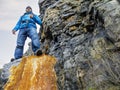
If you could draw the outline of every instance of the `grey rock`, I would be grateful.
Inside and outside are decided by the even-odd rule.
[[[58,76],[58,86],[60,90],[87,90],[91,89],[104,90],[112,89],[115,90],[119,90],[120,82],[119,75],[120,77],[118,67],[120,70],[119,63],[119,50],[120,52],[119,45],[119,35],[120,9],[119,2],[116,0],[75,0],[77,1],[69,0],[59,0],[53,5],[54,7],[50,6],[47,10],[46,8],[46,13],[43,20],[44,20],[45,26],[49,26],[51,30],[54,37],[53,41],[54,43],[55,44],[51,44],[50,51],[50,53],[56,57],[58,59],[59,59],[57,63],[55,68],[57,76]],[[53,18],[54,15],[54,20]]]
[[[16,66],[20,63],[21,59],[16,59],[18,60],[14,60],[14,61],[4,65],[2,71],[1,78],[4,82],[5,81],[9,78],[10,74],[10,69],[12,66]]]
[[[55,67],[56,72],[58,80],[57,81],[59,90],[113,90],[119,90],[120,88],[120,54],[119,56],[120,50],[120,24],[120,5],[119,0],[50,0],[43,0],[43,2],[39,2],[40,12],[43,22],[44,26],[44,30],[48,27],[49,27],[53,37],[52,41],[48,44],[50,45],[49,50],[49,54],[55,56],[58,60]],[[8,64],[4,66],[4,67],[7,73],[12,64]],[[8,78],[9,74],[6,73],[2,74],[4,78]],[[48,39],[47,37],[46,40]]]

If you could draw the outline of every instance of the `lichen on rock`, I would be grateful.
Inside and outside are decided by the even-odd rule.
[[[53,37],[52,41],[48,44],[50,44],[49,50],[49,54],[54,55],[58,60],[58,61],[55,68],[57,74],[58,80],[58,86],[60,90],[108,90],[113,88],[113,86],[115,90],[119,90],[120,82],[120,78],[119,80],[120,74],[120,61],[119,63],[120,58],[119,54],[120,50],[119,43],[119,35],[120,31],[119,26],[120,22],[120,3],[116,0],[58,0],[58,1],[51,5],[47,8],[46,9],[43,19],[44,26],[49,28],[52,33]],[[46,1],[46,3],[50,3],[47,0]],[[45,4],[42,5],[45,6]],[[55,16],[54,18],[52,17]]]
[[[57,79],[56,74],[54,70],[54,66],[56,62],[56,59],[54,57],[45,55],[43,55],[39,57],[35,56],[33,56],[23,57],[22,60],[18,66],[15,66],[11,68],[11,74],[9,78],[9,79],[4,87],[4,90],[57,90],[57,85],[56,81]]]
[[[49,54],[54,56],[56,57],[58,61],[56,62],[55,69],[57,77],[57,85],[59,90],[120,90],[120,54],[120,24],[120,1],[118,0],[41,0],[44,2],[39,2],[40,11],[40,15],[42,18],[44,27],[43,30],[47,33],[47,37],[44,42],[40,42],[42,50],[48,41],[47,46],[49,46],[48,51]],[[47,32],[47,28],[49,32],[51,33]]]

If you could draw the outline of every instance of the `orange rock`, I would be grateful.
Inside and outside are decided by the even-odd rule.
[[[54,66],[56,63],[56,59],[54,57],[46,55],[41,55],[43,56],[33,56],[23,57],[22,60],[18,66],[14,67],[11,68],[11,73],[10,77],[8,81],[4,87],[4,90],[59,90],[57,89],[57,85],[56,80],[57,82],[56,74],[54,70]]]
[[[68,29],[72,31],[73,31],[77,29],[77,27],[76,26],[72,26]]]

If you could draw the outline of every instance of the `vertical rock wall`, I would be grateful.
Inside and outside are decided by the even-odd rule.
[[[120,1],[118,0],[39,0],[40,14],[41,17],[43,21],[45,36],[46,40],[42,42],[41,43],[41,47],[42,49],[47,48],[43,46],[48,46],[48,51],[50,55],[54,55],[57,59],[58,60],[56,65],[55,68],[57,76],[57,83],[59,90],[120,90],[120,34]],[[19,65],[17,64],[21,61],[16,61],[5,65],[2,72],[2,78],[3,80],[7,80],[9,73],[8,71],[10,67],[14,65]],[[27,55],[32,52],[28,51]]]
[[[46,33],[49,26],[49,29],[52,33],[53,38],[49,44],[50,46],[49,50],[49,54],[54,55],[58,60],[56,67],[55,67],[58,79],[58,84],[59,90],[113,90],[119,90],[120,88],[120,54],[119,56],[120,48],[120,39],[119,35],[120,31],[120,5],[118,1],[119,0],[54,0],[49,1],[47,0],[43,0],[46,2],[39,4],[42,8],[40,8],[40,12],[43,18],[44,30]],[[50,39],[46,38],[46,41]],[[43,44],[46,42],[42,43]]]

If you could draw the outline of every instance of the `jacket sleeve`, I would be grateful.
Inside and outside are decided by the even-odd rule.
[[[20,26],[22,17],[20,17],[20,18],[16,25],[16,26],[12,29],[16,31],[20,29]]]
[[[37,24],[41,25],[42,27],[42,22],[41,18],[36,15],[34,15],[33,18]]]

